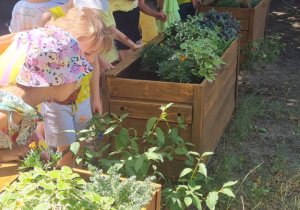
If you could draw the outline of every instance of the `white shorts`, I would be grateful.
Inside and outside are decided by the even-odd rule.
[[[91,112],[90,97],[84,101],[78,104],[77,105],[78,109],[73,112],[73,105],[61,105],[54,102],[48,103],[50,102],[45,102],[41,104],[41,113],[44,117],[45,138],[47,143],[50,147],[65,146],[69,145],[76,141],[76,133],[72,132],[63,132],[67,130],[71,130],[76,132],[85,128],[89,119],[91,118]]]

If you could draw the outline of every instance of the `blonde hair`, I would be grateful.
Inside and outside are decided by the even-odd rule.
[[[59,18],[55,20],[52,18],[46,25],[52,25],[60,28],[64,30],[68,33],[74,38],[77,39],[81,37],[92,37],[90,41],[92,46],[98,46],[100,41],[101,45],[101,52],[107,52],[111,49],[112,45],[112,39],[105,25],[100,18],[99,11],[94,9],[86,8],[79,9],[75,8],[71,8],[68,12],[64,17]]]

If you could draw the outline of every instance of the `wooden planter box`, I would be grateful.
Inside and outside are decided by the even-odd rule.
[[[19,176],[19,172],[20,171],[16,170],[21,164],[21,162],[9,162],[11,163],[6,163],[1,165],[0,168],[0,192],[1,194],[3,188],[9,183],[9,184],[16,180]],[[157,187],[153,193],[151,201],[144,207],[140,210],[160,210],[161,196],[161,185],[159,184],[155,184]],[[87,183],[89,180],[90,175],[91,177],[91,172],[85,170],[75,169],[74,167],[73,172],[78,173]],[[121,181],[126,179],[125,178],[121,178]],[[105,174],[102,175],[105,176]]]
[[[116,69],[111,70],[106,73],[106,86],[104,89],[104,110],[119,116],[126,113],[130,113],[124,121],[124,126],[128,128],[136,128],[138,136],[142,136],[145,130],[147,120],[154,116],[160,116],[161,113],[160,106],[171,102],[175,103],[167,110],[168,115],[167,119],[171,127],[177,126],[177,117],[181,115],[187,130],[180,130],[179,135],[186,141],[193,143],[197,147],[189,148],[200,153],[214,150],[235,108],[237,99],[238,49],[238,42],[234,40],[221,58],[228,65],[226,69],[218,69],[217,72],[216,80],[211,83],[205,80],[200,84],[175,83],[158,81],[145,80],[140,69],[140,59],[137,53],[117,65]],[[175,160],[168,164],[164,164],[164,170],[169,171],[171,176],[175,173],[172,168],[176,168],[177,173],[180,169],[179,165]],[[165,124],[158,124],[162,129],[166,128]],[[177,161],[183,160],[178,156]]]
[[[264,37],[268,17],[268,13],[270,4],[270,0],[261,0],[261,2],[253,8],[237,8],[221,7],[209,6],[212,2],[216,2],[211,0],[203,3],[199,6],[198,11],[202,13],[210,10],[213,8],[219,12],[231,12],[233,17],[240,21],[241,29],[240,27],[241,33],[241,50],[248,41],[252,42]],[[240,55],[240,63],[245,63],[246,59],[245,55]]]

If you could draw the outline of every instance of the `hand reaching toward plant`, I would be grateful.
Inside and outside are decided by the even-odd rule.
[[[27,153],[29,152],[30,148],[26,145],[17,145],[10,149],[4,149],[0,150],[0,162],[18,161],[23,158],[24,158]]]

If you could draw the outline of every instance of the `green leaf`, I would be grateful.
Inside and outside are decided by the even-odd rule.
[[[202,209],[201,202],[202,202],[199,198],[198,196],[194,195],[192,195],[192,201],[194,205],[194,207],[195,205],[197,209],[200,210]]]
[[[235,196],[232,191],[231,189],[227,188],[223,188],[220,192],[229,196],[230,197],[235,197]]]
[[[35,208],[34,206],[33,210],[45,210],[50,208],[50,204],[46,203],[42,203],[38,204]]]
[[[184,200],[184,202],[186,206],[190,206],[192,203],[192,198],[188,197],[185,197]]]
[[[199,75],[203,76],[207,75],[207,74],[206,70],[200,70],[198,71]]]
[[[61,169],[61,171],[65,173],[70,175],[70,174],[74,173],[73,172],[71,168],[67,166],[63,166]]]
[[[185,169],[181,171],[183,172],[181,172],[179,177],[181,178],[182,177],[192,172],[193,170],[190,168],[185,168]]]
[[[209,156],[210,155],[215,154],[212,152],[206,152],[204,153],[203,153],[201,157]]]
[[[129,142],[129,134],[127,129],[123,128],[120,130],[120,134],[119,136],[120,142],[121,142],[123,146],[127,146]]]
[[[126,113],[120,116],[120,121],[121,121],[126,118],[129,114],[130,113]]]
[[[59,181],[57,184],[57,188],[60,190],[65,190],[69,188],[70,186],[71,185],[64,181]]]
[[[134,165],[134,168],[136,172],[137,174],[139,170],[142,166],[144,162],[143,158],[138,158]]]
[[[113,125],[111,126],[105,131],[103,135],[109,134],[110,133],[117,127],[119,126],[117,125]]]
[[[77,154],[80,148],[80,143],[78,142],[73,142],[70,146],[70,150],[73,158],[76,154]]]
[[[138,147],[137,143],[133,140],[130,141],[131,145],[131,146],[136,153],[138,152]]]
[[[39,186],[44,188],[45,189],[56,189],[56,185],[52,182],[47,181],[47,183],[45,180],[41,180],[36,184]]]
[[[218,199],[218,192],[209,192],[209,194],[206,200],[206,205],[210,208],[208,209],[214,210]]]
[[[205,164],[201,163],[199,163],[198,166],[199,167],[198,172],[202,174],[206,177],[207,177],[207,170]]]
[[[163,145],[165,142],[165,138],[164,134],[160,128],[158,127],[156,127],[155,130],[156,135],[159,142],[159,145]]]
[[[224,184],[223,183],[223,188],[229,187],[234,185],[239,181],[230,181],[228,182]]]
[[[146,126],[146,131],[149,132],[152,128],[158,119],[157,117],[153,117],[149,119],[148,120]]]

